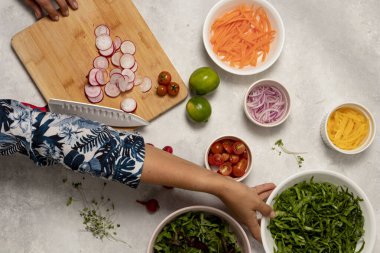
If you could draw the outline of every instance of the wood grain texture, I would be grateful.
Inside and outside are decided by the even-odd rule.
[[[135,113],[149,121],[160,115],[185,99],[188,93],[187,88],[183,81],[136,8],[130,0],[85,0],[85,6],[76,11],[72,11],[68,18],[61,18],[59,22],[53,22],[46,17],[12,37],[12,46],[29,73],[45,99],[55,98],[89,103],[84,94],[84,86],[88,81],[86,77],[93,64],[93,59],[99,54],[95,46],[95,40],[94,29],[101,24],[105,24],[111,29],[111,37],[119,36],[123,40],[130,40],[135,43],[137,49],[135,57],[139,65],[138,75],[151,77],[153,84],[152,89],[146,93],[142,93],[139,87],[135,87],[130,91],[123,94],[117,98],[110,98],[106,96],[99,105],[107,106],[119,109],[121,100],[126,97],[134,97],[137,101],[138,107]],[[168,70],[172,75],[172,79],[180,85],[180,93],[175,97],[159,97],[154,93],[157,85],[157,76],[163,70]],[[109,70],[113,68],[111,63]]]

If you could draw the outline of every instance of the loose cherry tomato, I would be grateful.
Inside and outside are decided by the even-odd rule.
[[[240,156],[235,154],[231,154],[229,158],[229,161],[233,164],[235,164],[239,162],[240,160]]]
[[[223,147],[221,143],[220,142],[216,142],[212,144],[211,148],[211,152],[215,154],[221,154],[223,151]]]
[[[164,85],[158,85],[156,91],[157,95],[162,97],[166,95],[168,92],[167,87]]]
[[[233,153],[232,144],[233,146],[233,141],[231,140],[224,140],[222,143],[223,147],[226,152],[230,154]]]
[[[171,81],[171,75],[170,73],[166,71],[163,71],[159,74],[158,79],[158,83],[161,85],[169,85]]]
[[[179,92],[180,88],[179,84],[175,83],[176,82],[171,82],[168,86],[168,88],[167,86],[169,96],[176,96]]]
[[[232,175],[235,177],[242,177],[245,173],[248,163],[246,159],[241,159],[234,167],[233,165],[232,171]]]
[[[235,141],[232,147],[234,153],[238,155],[243,154],[246,149],[245,145],[241,142],[240,141],[236,141],[236,143]]]
[[[173,152],[173,148],[170,146],[166,146],[162,149],[165,151],[172,154]]]
[[[214,163],[217,167],[218,166],[222,165],[223,163],[224,162],[221,154],[215,154],[213,155]]]
[[[225,162],[229,160],[230,158],[230,154],[226,153],[222,153],[222,157]]]
[[[228,162],[227,162],[223,163],[223,164],[219,166],[219,170],[218,171],[221,175],[228,176],[231,174],[232,170],[232,164]]]

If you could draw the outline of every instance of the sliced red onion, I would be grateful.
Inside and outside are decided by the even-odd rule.
[[[273,123],[281,119],[285,114],[287,108],[287,102],[286,98],[282,92],[278,88],[271,86],[258,86],[253,89],[248,95],[246,103],[250,115],[257,121],[262,124],[269,123]]]

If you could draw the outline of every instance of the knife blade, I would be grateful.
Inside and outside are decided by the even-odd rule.
[[[79,102],[56,99],[50,99],[48,102],[48,106],[51,112],[61,114],[65,114],[69,115],[78,116],[87,119],[100,122],[113,127],[135,127],[144,126],[150,123],[139,116],[135,114],[125,112],[121,110],[103,106],[88,104]]]

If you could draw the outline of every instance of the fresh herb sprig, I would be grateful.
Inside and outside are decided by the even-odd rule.
[[[92,201],[88,201],[84,191],[82,182],[72,182],[71,185],[79,194],[82,201],[84,207],[78,212],[83,219],[83,224],[85,227],[85,231],[89,232],[96,238],[101,240],[106,239],[127,243],[117,238],[117,234],[116,229],[120,227],[120,223],[115,225],[112,218],[115,207],[114,203],[112,202],[110,198],[106,198],[102,195],[107,184],[108,183],[104,182],[101,194],[100,200],[93,199]],[[74,198],[70,196],[65,204],[68,206],[74,202]],[[67,183],[67,179],[62,182]]]
[[[218,217],[213,215],[206,214],[202,212],[189,212],[178,217],[164,227],[157,237],[154,247],[154,252],[157,253],[171,252],[208,253],[241,253],[242,251],[237,241],[236,235],[230,231],[229,225]]]
[[[328,183],[315,183],[311,177],[310,181],[304,181],[293,186],[285,190],[279,195],[275,197],[274,209],[276,213],[276,217],[270,221],[268,227],[274,239],[277,249],[274,253],[300,253],[308,252],[312,253],[327,252],[333,252],[356,253],[361,252],[366,242],[362,241],[360,250],[356,251],[357,244],[359,244],[364,233],[364,218],[359,203],[363,200],[354,195],[345,188]]]
[[[272,150],[274,150],[280,155],[283,153],[294,156],[295,159],[297,163],[298,167],[302,167],[304,160],[305,162],[304,157],[301,156],[301,154],[306,154],[306,152],[296,152],[288,150],[285,146],[281,138],[278,140],[277,140],[272,148]]]

